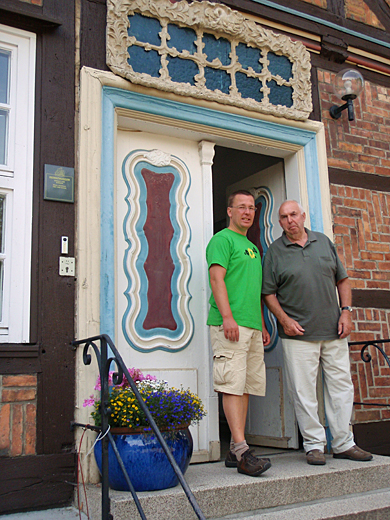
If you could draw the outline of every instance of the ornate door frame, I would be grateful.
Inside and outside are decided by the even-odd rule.
[[[114,216],[114,184],[116,136],[119,127],[127,126],[130,131],[151,131],[181,137],[188,135],[203,143],[211,142],[229,147],[257,152],[284,158],[287,197],[299,200],[305,209],[311,228],[331,235],[331,216],[324,127],[322,123],[311,121],[294,121],[256,113],[243,109],[224,108],[219,110],[204,101],[191,100],[191,104],[182,102],[184,98],[136,86],[111,73],[83,68],[81,74],[78,181],[78,233],[77,264],[78,284],[76,329],[78,338],[93,336],[102,332],[109,334],[115,340],[114,252],[114,237],[111,229]],[[217,401],[212,395],[211,378],[206,375],[204,393],[207,397],[208,422],[201,426],[201,449],[208,454],[204,460],[216,459],[219,448]],[[205,245],[212,234],[212,153],[203,146],[201,154],[203,194],[203,240]],[[93,386],[95,375],[85,369],[79,359],[78,370],[77,420],[85,423],[87,411],[81,407],[83,400]],[[197,324],[203,327],[205,348],[208,344],[208,333],[205,324]]]

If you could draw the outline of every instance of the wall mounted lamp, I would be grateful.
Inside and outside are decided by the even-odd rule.
[[[341,117],[341,113],[344,109],[348,109],[348,121],[354,121],[354,115],[353,100],[357,98],[363,89],[364,83],[364,78],[357,70],[351,69],[343,69],[335,77],[335,81],[333,87],[335,94],[342,100],[347,102],[343,105],[339,106],[335,105],[332,106],[329,111],[332,118],[337,119]]]

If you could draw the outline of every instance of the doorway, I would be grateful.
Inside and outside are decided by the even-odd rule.
[[[128,135],[127,153],[134,157],[139,153],[149,153],[154,148],[165,150],[175,163],[175,170],[180,178],[186,203],[179,198],[173,198],[178,211],[171,219],[180,223],[177,230],[184,239],[182,251],[174,265],[187,270],[188,276],[180,290],[186,296],[194,327],[194,334],[175,350],[166,350],[167,345],[162,343],[143,353],[124,342],[121,350],[128,352],[128,362],[143,369],[181,375],[180,380],[188,381],[204,402],[208,414],[198,427],[198,447],[196,462],[219,459],[218,400],[212,388],[209,336],[206,325],[209,290],[204,250],[213,233],[213,206],[222,205],[225,212],[226,189],[259,173],[265,179],[266,170],[283,165],[286,196],[300,201],[306,210],[312,229],[331,233],[331,225],[324,128],[322,124],[312,121],[301,122],[260,116],[249,111],[232,112],[160,97],[132,90],[132,86],[108,73],[83,69],[80,97],[80,140],[79,161],[80,181],[78,187],[78,283],[77,337],[88,337],[104,333],[121,342],[118,327],[120,306],[116,305],[118,293],[118,269],[124,265],[118,261],[118,228],[122,234],[124,229],[115,226],[120,208],[116,203],[118,175],[123,177],[117,147],[123,131]],[[79,358],[78,363],[83,383],[77,392],[80,404],[93,382]],[[136,143],[135,136],[143,133],[157,136],[155,144]],[[221,188],[214,188],[215,195],[219,191],[220,203],[213,204],[213,174],[221,179]],[[132,303],[132,310],[142,309],[145,301],[139,292],[139,298]],[[258,410],[267,410],[265,406],[256,406],[251,425],[257,429]],[[237,163],[238,174],[228,173],[228,162]],[[80,405],[77,420],[87,422]],[[137,223],[130,221],[129,226],[137,236]],[[279,410],[280,400],[273,399],[272,407]],[[262,443],[271,435],[264,430]],[[273,161],[263,170],[264,160]],[[225,217],[215,216],[216,224]],[[189,325],[184,325],[185,332],[191,331]],[[267,421],[260,419],[261,426],[265,426]],[[129,332],[135,332],[138,321]],[[131,272],[139,270],[137,264]],[[254,435],[260,436],[255,428]]]
[[[281,232],[277,214],[279,206],[286,198],[286,188],[284,162],[282,158],[219,146],[215,146],[215,155],[212,169],[213,179],[213,206],[214,234],[227,226],[226,203],[228,196],[233,192],[240,189],[247,189],[253,193],[258,210],[253,228],[258,237],[248,235],[249,239],[255,241],[263,257],[271,242],[280,236]],[[265,307],[266,324],[271,336],[271,343],[265,350],[265,357],[267,377],[267,388],[265,397],[250,396],[250,401],[246,429],[247,440],[252,444],[276,448],[299,448],[298,430],[293,408],[286,390],[281,344],[277,334],[275,320]],[[226,446],[230,439],[230,433],[219,395],[219,423],[221,447]]]

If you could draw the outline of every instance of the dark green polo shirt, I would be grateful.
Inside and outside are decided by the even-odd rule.
[[[348,276],[337,254],[334,244],[324,234],[305,229],[309,238],[303,247],[288,240],[285,233],[270,246],[264,258],[263,267],[263,275],[262,294],[276,294],[280,305],[287,315],[298,322],[305,330],[304,335],[291,337],[286,335],[278,322],[278,330],[280,337],[285,338],[303,339],[310,341],[338,339],[337,329],[340,312],[336,289],[336,283]]]

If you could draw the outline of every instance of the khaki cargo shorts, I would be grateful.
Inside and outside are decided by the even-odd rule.
[[[246,393],[253,395],[264,396],[266,387],[266,378],[264,358],[264,350],[262,338],[262,332],[258,330],[239,326],[239,342],[234,342],[225,338],[224,334],[223,325],[219,326],[210,326],[210,331],[211,343],[213,351],[213,369],[214,391],[237,395],[242,395]]]

